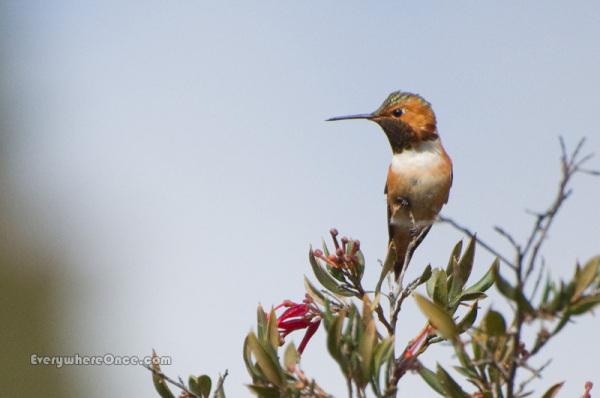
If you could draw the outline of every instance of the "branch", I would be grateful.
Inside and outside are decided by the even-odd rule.
[[[163,371],[157,370],[148,365],[144,364],[142,364],[143,367],[150,371],[154,374],[158,376],[167,382],[177,387],[183,391],[191,397],[198,398],[203,398],[199,396],[190,391],[183,383],[183,382],[173,380],[162,372]]]
[[[226,369],[223,375],[219,377],[219,379],[215,389],[214,392],[213,398],[218,398],[219,391],[223,389],[223,387],[225,380],[228,375],[228,369]]]
[[[502,236],[507,239],[508,242],[512,245],[516,252],[520,252],[521,251],[520,246],[515,240],[512,236],[512,235],[499,226],[494,226],[494,230]]]
[[[537,214],[537,219],[535,223],[526,245],[522,253],[524,257],[529,253],[529,259],[525,273],[524,280],[527,280],[534,267],[541,248],[547,237],[548,232],[557,214],[572,192],[568,187],[574,175],[582,171],[581,167],[595,155],[592,153],[588,154],[579,159],[580,152],[585,142],[585,137],[580,140],[571,154],[568,154],[566,148],[563,137],[559,137],[561,149],[561,175],[557,193],[553,201],[549,207],[545,212]],[[594,174],[596,171],[584,169],[586,174]]]
[[[520,383],[517,391],[516,395],[519,396],[523,393],[527,385],[537,378],[540,379],[542,378],[541,373],[547,366],[549,366],[553,359],[549,359],[551,360],[548,360],[538,368],[534,369],[528,366],[524,366],[531,372],[531,376],[525,380]]]
[[[394,305],[390,322],[391,325],[394,331],[395,330],[400,310],[403,302],[407,297],[411,295],[418,285],[419,280],[420,282],[420,277],[418,277],[410,283],[407,287],[399,292],[397,296],[395,295],[396,300]]]
[[[499,258],[500,261],[504,263],[512,269],[515,270],[516,266],[510,261],[500,253],[494,249],[492,247],[477,236],[469,229],[461,225],[454,220],[448,217],[442,215],[438,215],[438,221],[440,222],[449,224],[458,230],[462,232],[470,237],[474,238],[479,245],[495,256]]]

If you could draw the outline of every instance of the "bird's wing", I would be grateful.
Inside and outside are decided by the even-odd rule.
[[[384,193],[386,196],[387,217],[388,232],[389,240],[390,241],[392,241],[393,237],[392,225],[391,224],[392,211],[390,207],[389,202],[387,199],[388,189],[387,184],[387,180],[384,189]]]
[[[453,181],[453,170],[451,169],[449,185],[448,186],[448,192],[446,198],[444,202],[444,204],[447,204],[449,199],[450,188],[451,188]]]

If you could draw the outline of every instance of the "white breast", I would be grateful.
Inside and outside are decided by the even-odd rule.
[[[391,164],[392,170],[394,173],[402,175],[409,174],[412,172],[422,172],[428,169],[438,167],[444,160],[441,154],[441,145],[439,140],[435,140],[433,141],[429,141],[421,142],[412,148],[403,150],[402,152],[393,156]]]

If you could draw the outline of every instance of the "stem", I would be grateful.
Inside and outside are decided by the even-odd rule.
[[[226,369],[223,375],[219,377],[219,379],[215,389],[214,392],[213,398],[217,398],[220,390],[224,387],[223,386],[225,380],[228,375],[228,370]]]
[[[528,280],[539,263],[538,259],[543,245],[547,239],[549,231],[557,214],[572,192],[568,187],[570,182],[575,174],[580,173],[594,175],[600,175],[598,171],[585,169],[581,166],[591,158],[592,154],[580,157],[580,152],[586,139],[581,139],[572,152],[568,155],[563,138],[559,136],[561,151],[561,174],[556,195],[547,210],[541,213],[535,213],[536,218],[530,233],[523,246],[517,243],[515,239],[510,234],[500,227],[495,227],[495,231],[505,238],[512,245],[515,255],[514,261],[510,261],[496,250],[479,238],[475,237],[477,243],[489,252],[496,256],[513,271],[516,283],[515,290],[526,293]],[[509,304],[514,301],[514,317],[511,324],[511,352],[508,364],[503,364],[494,361],[490,365],[501,371],[506,385],[506,398],[513,398],[520,395],[528,381],[520,384],[519,390],[515,393],[515,388],[518,369],[522,367],[531,370],[526,362],[526,358],[521,358],[522,332],[527,315],[519,301],[510,299]],[[447,223],[469,236],[474,237],[472,232],[452,219],[439,215],[439,221]],[[555,330],[546,337],[536,342],[528,358],[537,353],[559,330]],[[542,269],[534,284],[533,290],[530,297],[534,296],[540,283],[544,266],[542,257]],[[500,384],[493,382],[492,395],[497,398],[502,395]],[[534,315],[534,319],[540,317]],[[394,317],[391,324],[394,325]],[[504,368],[508,365],[508,369]]]
[[[394,334],[395,328],[390,324],[386,318],[382,307],[379,302],[376,309],[376,313],[380,322],[382,323],[388,332],[391,337]],[[357,291],[358,292],[357,297],[362,300],[365,294],[367,294],[363,288],[360,280],[352,280]]]
[[[438,219],[440,222],[447,223],[454,227],[454,228],[475,239],[478,245],[479,245],[495,256],[501,261],[511,268],[511,269],[515,269],[515,265],[500,253],[494,249],[488,244],[477,236],[469,229],[461,225],[452,219],[439,214]]]
[[[155,369],[148,365],[142,364],[143,367],[155,374],[167,382],[177,387],[183,391],[191,397],[198,398],[202,398],[192,392],[181,382],[176,381],[172,379],[166,375],[161,371]]]
[[[350,378],[348,378],[346,379],[347,385],[348,397],[351,398],[353,398],[353,390],[352,383]]]

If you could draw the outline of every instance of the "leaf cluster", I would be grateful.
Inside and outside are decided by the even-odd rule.
[[[286,348],[282,359],[279,354],[280,340],[276,313],[272,309],[268,318],[260,305],[257,311],[257,330],[248,334],[245,340],[243,348],[243,357],[248,372],[252,378],[252,383],[247,387],[257,396],[263,398],[286,397],[294,398],[305,397],[329,397],[313,380],[308,380],[298,366],[300,356],[294,344],[290,343]]]

